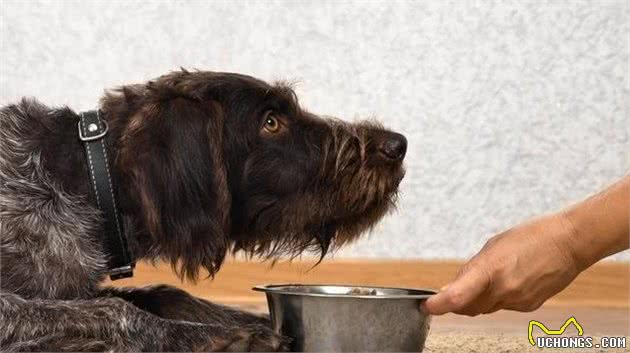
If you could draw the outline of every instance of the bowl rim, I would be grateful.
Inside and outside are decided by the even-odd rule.
[[[370,299],[374,300],[383,299],[426,299],[433,295],[437,294],[436,290],[428,288],[414,288],[392,287],[361,285],[337,284],[309,284],[289,283],[287,284],[275,284],[257,285],[252,288],[252,290],[272,294],[279,294],[296,296],[317,297],[359,299]],[[331,294],[298,292],[280,289],[280,287],[334,287],[357,288],[389,289],[411,291],[426,292],[428,293],[408,294],[395,294],[373,295]]]

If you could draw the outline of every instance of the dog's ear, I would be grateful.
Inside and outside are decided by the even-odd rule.
[[[201,267],[206,268],[211,276],[218,270],[224,259],[228,247],[229,215],[231,200],[228,189],[225,164],[223,159],[222,146],[223,113],[218,104],[184,98],[176,98],[145,105],[135,114],[130,117],[120,139],[118,163],[130,182],[129,192],[134,193],[146,228],[154,239],[153,245],[161,256],[169,260],[178,275],[195,281]]]

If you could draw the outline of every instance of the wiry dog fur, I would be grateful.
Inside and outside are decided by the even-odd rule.
[[[329,249],[350,242],[371,226],[392,207],[403,172],[402,163],[406,146],[405,138],[374,123],[351,124],[329,118],[322,118],[301,109],[292,88],[283,84],[270,85],[248,76],[228,73],[192,72],[180,70],[144,84],[125,86],[105,94],[100,107],[111,128],[106,140],[126,235],[137,259],[169,261],[181,277],[196,280],[201,269],[211,276],[218,271],[227,253],[236,250],[270,259],[317,249],[323,257]],[[7,351],[58,350],[70,351],[137,350],[165,351],[286,350],[288,340],[272,332],[267,319],[195,298],[177,288],[166,286],[121,289],[99,286],[106,272],[107,257],[101,232],[102,220],[91,193],[84,150],[77,136],[78,115],[67,108],[51,109],[35,101],[26,99],[0,109],[0,348]]]

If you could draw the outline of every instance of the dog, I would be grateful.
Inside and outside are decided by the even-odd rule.
[[[197,280],[201,273],[213,277],[229,253],[242,252],[268,260],[313,251],[323,257],[328,251],[354,240],[395,206],[399,184],[403,177],[407,141],[403,135],[387,130],[375,122],[348,123],[334,118],[318,116],[301,108],[291,86],[282,82],[271,84],[243,74],[180,70],[142,84],[127,85],[106,92],[100,103],[101,117],[110,127],[105,139],[121,220],[131,251],[137,259],[167,261],[182,279]],[[160,285],[141,288],[118,288],[103,286],[109,254],[103,240],[103,218],[92,192],[85,150],[76,132],[80,115],[67,108],[49,108],[31,98],[0,109],[0,348],[5,351],[209,351],[238,350],[275,351],[288,349],[290,339],[273,332],[268,319],[196,298],[175,287]]]

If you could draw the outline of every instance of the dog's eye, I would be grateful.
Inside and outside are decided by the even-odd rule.
[[[280,129],[280,124],[277,118],[273,115],[269,114],[266,118],[264,125],[264,128],[266,132],[271,133],[277,133]]]

